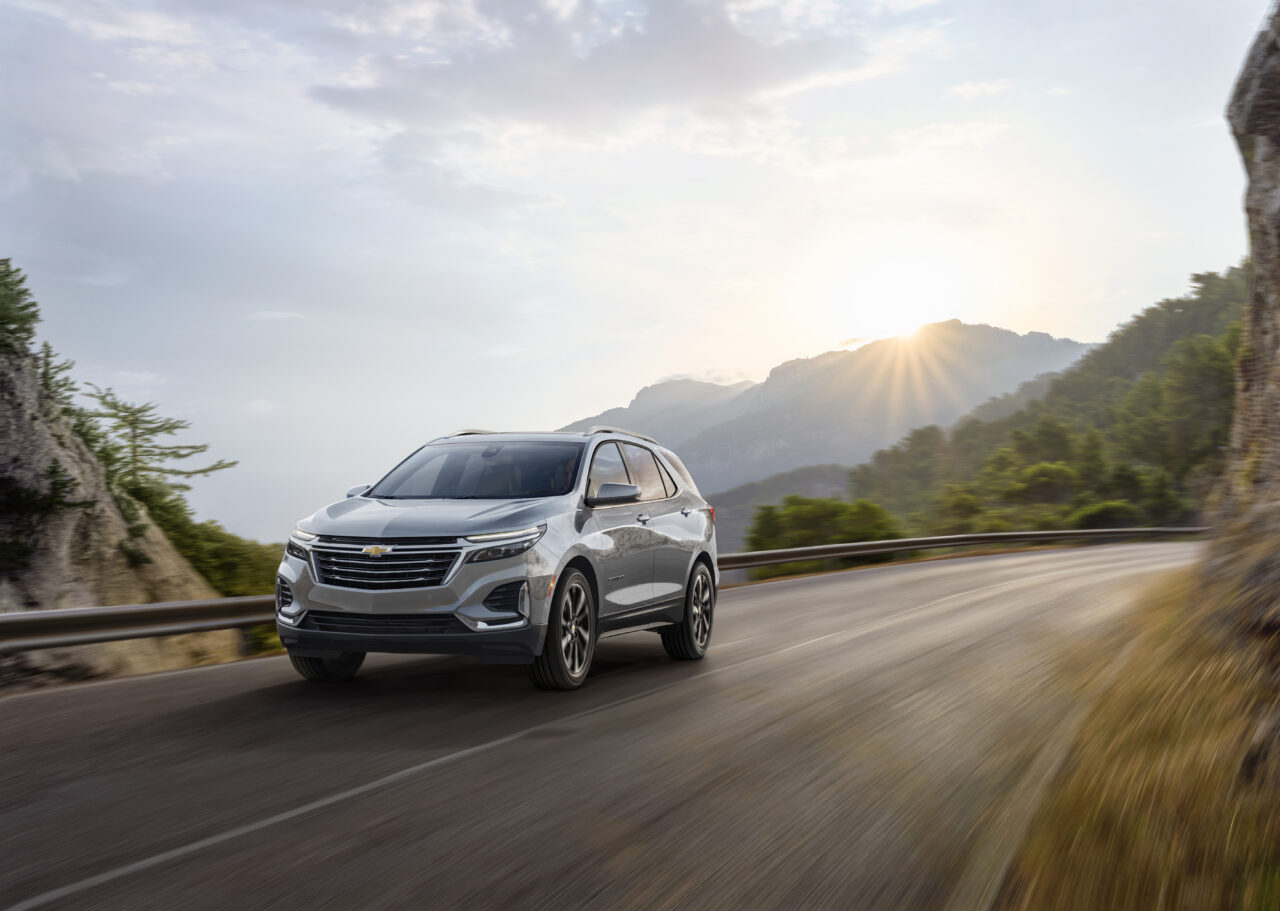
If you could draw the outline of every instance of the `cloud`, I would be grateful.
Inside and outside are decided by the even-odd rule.
[[[437,42],[402,54],[381,53],[366,62],[362,75],[368,85],[327,84],[313,89],[313,96],[335,107],[385,124],[430,125],[437,131],[479,124],[514,123],[587,131],[613,129],[635,115],[656,109],[692,109],[704,115],[733,116],[769,91],[828,72],[846,71],[867,57],[857,42],[807,34],[776,41],[746,33],[739,25],[727,0],[653,0],[645,9],[586,3],[554,10],[518,2],[487,6],[482,29],[470,3],[450,19],[442,34],[469,36],[464,49]],[[363,9],[347,27],[359,31],[390,30],[396,34],[427,28],[381,7]],[[441,21],[439,3],[416,6],[424,23]]]
[[[948,90],[948,94],[971,100],[980,97],[987,97],[1001,94],[1009,90],[1013,84],[1010,80],[994,80],[990,81],[967,81],[951,86]]]
[[[304,320],[309,318],[301,313],[290,311],[280,311],[263,310],[251,312],[246,318],[246,321],[273,321]]]
[[[890,13],[899,14],[916,10],[937,4],[938,0],[876,0],[872,5],[872,11],[879,13]]]
[[[261,415],[268,414],[276,410],[277,404],[273,401],[259,398],[248,402],[243,408],[247,413],[255,415]]]
[[[1076,94],[1076,90],[1069,87],[1053,87],[1046,90],[1046,94],[1053,96],[1058,96],[1062,97],[1069,96]]]
[[[786,83],[766,93],[768,97],[782,97],[816,89],[827,88],[884,78],[905,71],[918,57],[937,58],[947,55],[949,48],[944,29],[939,24],[925,27],[909,26],[892,29],[868,41],[868,52],[864,61],[857,66],[823,71],[807,77]]]

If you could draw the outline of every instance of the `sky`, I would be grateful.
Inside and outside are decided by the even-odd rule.
[[[1248,251],[1241,205],[1244,177],[1222,112],[1267,0],[468,0],[0,0],[0,254],[24,269],[45,316],[40,335],[77,363],[75,375],[193,422],[188,437],[240,466],[196,482],[190,497],[200,516],[262,540],[281,540],[296,519],[381,474],[419,443],[455,428],[548,429],[629,401],[640,387],[670,376],[758,380],[779,363],[950,317],[1095,342],[1146,305],[1187,291],[1189,274],[1232,266]]]

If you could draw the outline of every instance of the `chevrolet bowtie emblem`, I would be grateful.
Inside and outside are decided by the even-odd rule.
[[[372,545],[363,548],[362,553],[372,556],[377,557],[392,551],[394,547],[388,546]]]

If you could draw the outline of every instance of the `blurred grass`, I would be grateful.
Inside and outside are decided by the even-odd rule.
[[[1104,691],[1083,726],[1067,762],[1040,809],[995,905],[999,909],[1113,909],[1128,911],[1280,908],[1280,766],[1275,755],[1264,755],[1252,776],[1242,772],[1247,756],[1255,756],[1259,720],[1274,710],[1274,697],[1259,650],[1232,639],[1211,618],[1220,608],[1189,572],[1167,580],[1149,593],[1136,618],[1141,638],[1131,659],[1113,684]]]

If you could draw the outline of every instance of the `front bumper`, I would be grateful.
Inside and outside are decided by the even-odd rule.
[[[277,622],[277,630],[282,643],[291,654],[315,657],[333,657],[342,652],[373,652],[468,655],[496,663],[530,663],[540,651],[545,628],[528,623],[514,629],[469,632],[465,633],[399,634],[392,635],[378,634],[324,632],[295,627]]]
[[[277,630],[283,645],[295,654],[323,657],[350,651],[470,655],[489,661],[529,663],[542,651],[553,572],[552,556],[538,545],[524,554],[491,562],[471,563],[461,560],[439,586],[371,590],[321,583],[311,561],[287,554],[277,570],[278,579],[289,587],[293,603],[277,614]],[[441,628],[409,632],[404,629],[337,629],[318,623],[313,626],[306,619],[313,611],[319,616],[345,615],[359,622],[347,626],[374,627],[379,616],[391,621],[408,617],[441,621]],[[511,625],[513,613],[495,613],[484,601],[498,587],[527,582],[527,614],[519,625]]]

